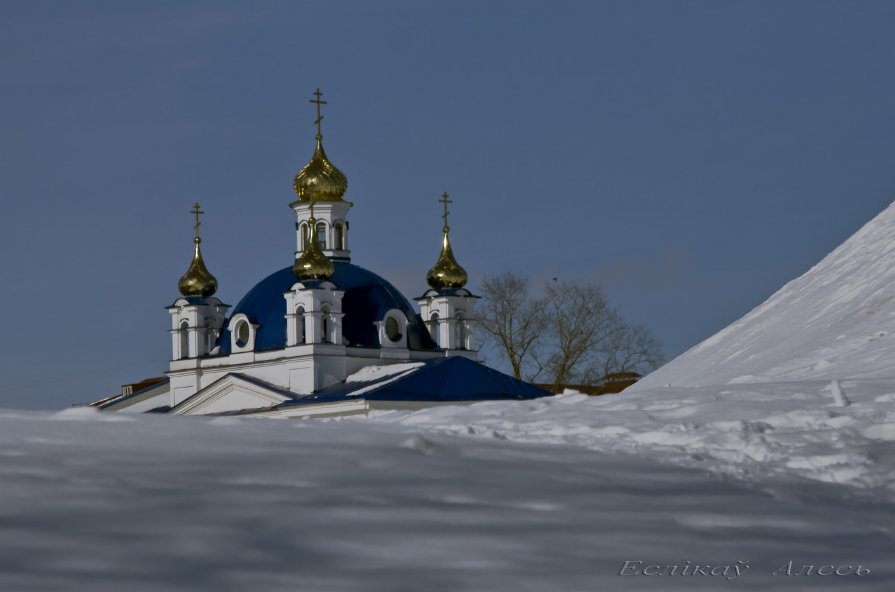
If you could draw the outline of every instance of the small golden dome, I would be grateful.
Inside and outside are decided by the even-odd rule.
[[[316,227],[316,219],[312,216],[308,221],[310,229],[310,236],[302,254],[293,264],[293,272],[298,279],[303,280],[325,280],[332,276],[334,272],[334,267],[331,261],[323,252],[317,242]]]
[[[443,230],[444,232],[441,252],[438,260],[431,270],[427,273],[427,282],[433,289],[438,290],[449,288],[462,288],[466,283],[468,279],[467,273],[457,262],[453,254],[449,240],[449,229],[446,225]]]
[[[200,248],[201,239],[197,235],[194,239],[195,246],[194,257],[187,271],[181,278],[178,285],[179,290],[182,295],[186,297],[208,297],[212,295],[216,292],[218,286],[216,278],[208,271],[204,263]]]
[[[319,133],[316,137],[316,147],[309,163],[304,166],[294,178],[293,188],[300,202],[319,201],[343,201],[342,197],[347,189],[347,177],[328,160],[322,145],[322,137]]]

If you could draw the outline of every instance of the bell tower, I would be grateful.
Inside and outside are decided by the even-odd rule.
[[[201,224],[199,216],[204,213],[197,202],[190,212],[195,215],[194,233],[194,255],[188,270],[180,279],[178,286],[181,296],[167,309],[171,317],[172,361],[199,358],[213,354],[215,343],[222,329],[226,312],[229,307],[213,296],[218,286],[216,278],[208,271],[201,252],[199,230]]]
[[[441,250],[439,258],[427,275],[427,282],[431,289],[418,299],[422,318],[436,344],[449,355],[460,355],[477,360],[477,345],[474,332],[475,322],[475,305],[479,297],[472,294],[465,288],[468,278],[466,271],[458,264],[453,254],[449,238],[448,205],[452,203],[446,191],[439,200],[443,207],[443,233]]]
[[[353,204],[342,198],[347,189],[347,177],[329,161],[323,147],[322,122],[321,106],[328,102],[321,100],[322,93],[319,88],[314,92],[315,98],[309,101],[316,105],[317,116],[315,123],[317,128],[315,149],[311,159],[294,178],[293,187],[298,199],[290,204],[296,215],[296,259],[302,256],[313,233],[322,252],[328,257],[335,260],[350,261],[350,252],[348,246],[348,227],[347,213]],[[312,216],[311,205],[313,203],[316,216]]]

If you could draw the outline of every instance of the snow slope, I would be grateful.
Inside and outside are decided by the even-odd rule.
[[[701,472],[642,456],[601,454],[579,447],[512,443],[496,439],[422,434],[420,428],[361,421],[286,421],[101,414],[89,408],[56,413],[0,412],[0,590],[7,592],[297,592],[416,592],[420,590],[519,592],[618,590],[835,590],[888,591],[893,587],[891,505],[844,502],[839,489],[828,486],[806,490],[799,480],[778,481],[775,495]],[[617,576],[626,560],[668,565],[751,566],[740,576]],[[790,559],[800,565],[862,566],[871,572],[863,576],[771,576]],[[572,396],[556,404],[587,409]]]
[[[634,389],[646,389],[664,385],[685,386],[814,379],[895,377],[895,208],[892,204],[802,276],[788,283],[765,302],[731,325],[686,352],[642,380]]]

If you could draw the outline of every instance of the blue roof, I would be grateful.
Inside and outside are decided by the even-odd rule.
[[[334,402],[359,398],[375,401],[436,401],[451,402],[501,400],[519,400],[532,399],[553,395],[548,392],[479,363],[460,356],[454,356],[427,360],[421,367],[396,379],[394,375],[367,382],[340,383],[293,401],[280,404],[277,408]],[[369,389],[358,395],[352,394],[362,389]]]
[[[409,321],[407,328],[408,347],[412,350],[437,350],[436,345],[409,301],[391,284],[373,272],[347,262],[333,260],[334,273],[329,281],[345,292],[342,300],[343,322],[342,331],[350,346],[379,347],[378,331],[374,323],[382,318],[389,309],[398,309],[405,313]],[[242,312],[253,322],[259,325],[255,340],[255,351],[284,348],[286,343],[286,304],[284,295],[297,280],[290,266],[271,274],[253,287],[232,311],[231,317]],[[217,342],[223,354],[230,354],[230,330],[225,328]]]

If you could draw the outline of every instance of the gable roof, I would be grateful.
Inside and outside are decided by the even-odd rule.
[[[292,400],[299,396],[288,390],[263,380],[236,371],[226,374],[170,408],[167,412],[176,415],[201,415],[232,411],[268,409]]]
[[[124,395],[120,394],[111,396],[99,401],[89,404],[102,410],[115,411],[122,407],[122,403],[134,404],[141,401],[168,393],[169,377],[154,377],[129,385],[125,385],[125,387],[131,387],[132,391],[128,394]]]

